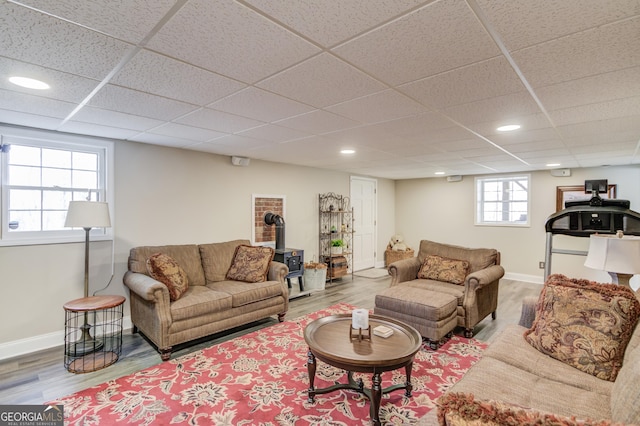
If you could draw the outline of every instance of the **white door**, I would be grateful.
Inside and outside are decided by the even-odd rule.
[[[354,271],[375,267],[376,228],[377,193],[376,195],[377,180],[369,179],[357,177],[351,177],[351,198],[354,214],[353,259]]]

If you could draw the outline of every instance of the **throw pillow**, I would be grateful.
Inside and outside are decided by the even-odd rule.
[[[274,249],[270,247],[258,246],[239,245],[236,248],[232,263],[226,275],[226,279],[230,280],[241,281],[252,283],[262,282],[266,281],[270,265],[275,253]]]
[[[531,328],[524,333],[525,340],[539,351],[582,371],[604,380],[615,381],[622,364],[625,350],[640,316],[640,302],[629,288],[613,284],[603,284],[583,279],[570,279],[560,274],[554,274],[547,279],[540,296],[536,309],[536,316]]]
[[[473,426],[477,425],[494,426],[510,425],[533,426],[545,425],[566,426],[611,426],[611,421],[606,420],[578,419],[542,412],[501,401],[475,399],[472,394],[450,392],[440,397],[436,402],[438,409],[438,421],[440,425],[453,426]]]
[[[177,300],[188,290],[188,280],[187,275],[183,268],[171,257],[162,253],[155,253],[148,258],[146,262],[148,272],[151,277],[167,286],[170,296],[171,301]]]
[[[424,260],[422,265],[418,273],[418,278],[425,279],[429,279],[447,282],[455,284],[464,284],[469,268],[469,262],[462,260],[451,259],[435,255],[427,255]]]

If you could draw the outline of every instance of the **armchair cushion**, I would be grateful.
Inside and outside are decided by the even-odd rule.
[[[234,258],[237,246],[250,244],[249,240],[234,240],[232,241],[206,244],[202,244],[198,246],[202,264],[201,268],[204,270],[204,276],[207,284],[215,282],[224,281]]]
[[[469,268],[469,262],[462,260],[451,259],[435,255],[427,255],[424,260],[418,274],[418,278],[423,279],[430,279],[458,284],[464,284]]]
[[[560,274],[554,274],[548,278],[542,291],[536,309],[536,316],[532,326],[524,335],[526,341],[541,352],[591,375],[604,380],[615,381],[622,364],[625,350],[640,316],[640,303],[631,290],[625,287],[609,284],[602,284],[582,279],[570,279]]]
[[[275,252],[274,248],[263,246],[255,246],[239,245],[236,249],[232,263],[226,275],[226,280],[232,280],[253,283],[264,282],[266,280],[270,264],[273,259]]]
[[[151,277],[167,286],[171,301],[176,301],[188,290],[188,278],[186,273],[182,267],[171,257],[162,253],[155,253],[148,258],[146,262],[148,272]]]

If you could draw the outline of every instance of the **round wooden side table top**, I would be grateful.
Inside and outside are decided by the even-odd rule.
[[[125,297],[117,295],[103,295],[99,296],[93,296],[76,299],[68,302],[63,305],[65,311],[77,312],[92,311],[113,308],[125,302]]]

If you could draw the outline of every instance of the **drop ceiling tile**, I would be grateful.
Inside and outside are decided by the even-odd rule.
[[[146,133],[175,137],[199,142],[203,142],[222,137],[226,135],[225,133],[215,131],[201,128],[174,123],[167,123],[150,130]]]
[[[221,111],[244,116],[266,122],[271,122],[312,111],[314,108],[296,101],[253,87],[249,87],[239,92],[211,104],[207,107]]]
[[[60,0],[44,2],[40,0],[20,0],[16,3],[25,5],[83,26],[135,44],[139,43],[154,27],[173,6],[177,2],[174,0],[129,0],[122,2],[110,2],[75,0]]]
[[[60,125],[62,119],[48,117],[35,114],[15,111],[7,109],[0,109],[1,122],[9,124],[24,126],[43,129],[54,130]]]
[[[63,119],[74,110],[75,104],[46,98],[29,94],[9,91],[0,89],[0,109],[10,110],[54,118]]]
[[[247,86],[246,85],[203,69],[145,50],[140,50],[122,69],[111,81],[111,83],[153,94],[202,106],[235,92]]]
[[[122,113],[94,107],[85,106],[76,113],[73,117],[73,121],[96,124],[106,126],[113,126],[131,130],[142,131],[161,125],[163,121],[153,119],[145,117]]]
[[[504,57],[497,57],[459,68],[400,86],[398,89],[419,101],[436,109],[441,109],[453,106],[517,92],[523,92],[525,88],[515,72]]]
[[[290,141],[303,138],[310,136],[309,133],[304,132],[293,129],[271,124],[268,124],[260,126],[244,131],[238,132],[237,135],[279,143]]]
[[[265,124],[263,122],[236,115],[214,110],[207,108],[201,108],[175,120],[178,123],[196,126],[201,128],[213,130],[226,133],[235,133]]]
[[[517,122],[517,118],[541,112],[538,106],[528,93],[524,92],[501,96],[452,107],[446,109],[441,112],[446,115],[459,122],[464,125],[469,126],[475,123],[479,123],[493,121],[500,121],[504,123],[513,120]]]
[[[258,86],[306,104],[321,108],[358,97],[374,93],[385,89],[386,87],[369,76],[337,58],[327,53],[323,53],[271,77],[259,83]]]
[[[555,111],[551,111],[550,115],[555,124],[559,126],[584,122],[604,120],[633,116],[640,122],[640,96],[627,98],[562,109]]]
[[[390,2],[386,0],[325,0],[321,2],[295,2],[264,0],[247,0],[248,3],[268,14],[289,27],[325,46],[330,46],[342,41],[394,17],[420,4],[424,0],[405,0]]]
[[[373,125],[369,127],[402,137],[409,138],[413,137],[422,138],[436,131],[444,129],[450,129],[454,128],[453,123],[440,114],[436,113],[427,113],[421,115],[403,118]],[[466,131],[456,128],[462,134],[469,135]]]
[[[183,60],[204,68],[247,83],[252,83],[271,75],[319,52],[319,48],[237,2],[226,1],[190,0],[149,42],[147,46],[151,49]]]
[[[90,100],[89,105],[109,110],[162,120],[171,120],[182,115],[194,110],[195,106],[181,102],[113,85],[106,85]]]
[[[640,43],[638,43],[638,35],[640,31],[640,16],[634,18],[564,37],[515,52],[512,55],[527,80],[535,88],[622,69],[640,66]]]
[[[277,124],[282,126],[317,135],[346,129],[352,127],[357,127],[359,123],[344,117],[322,110],[315,110],[315,111],[280,121]]]
[[[193,140],[179,138],[172,136],[161,135],[155,134],[146,133],[142,133],[128,139],[135,142],[146,143],[156,145],[180,148],[186,148],[197,145]]]
[[[539,111],[532,114],[524,114],[517,117],[510,117],[508,118],[498,117],[494,120],[485,122],[472,123],[467,126],[469,129],[491,139],[496,138],[517,138],[519,134],[530,131],[544,129],[548,129],[554,127],[546,115]],[[521,126],[521,129],[515,132],[503,132],[497,131],[497,128],[506,124],[517,124]]]
[[[428,5],[333,49],[338,55],[389,84],[394,85],[412,81],[497,56],[500,52],[465,2],[454,0],[442,0]]]
[[[0,50],[2,56],[90,78],[102,80],[119,62],[131,45],[62,20],[5,1],[0,4],[0,29]]]
[[[636,15],[638,11],[639,4],[638,0],[617,0],[613,1],[591,0],[535,1],[525,0],[513,0],[501,2],[490,0],[476,0],[506,45],[511,50],[516,50],[568,35]]]
[[[497,144],[509,152],[521,157],[527,153],[535,153],[535,152],[565,147],[566,145],[565,141],[560,139],[556,137],[556,138],[529,140],[529,141],[513,143],[501,143]]]
[[[519,152],[517,156],[529,162],[537,162],[537,160],[542,159],[543,162],[547,162],[550,160],[554,160],[554,162],[560,161],[561,158],[572,158],[571,153],[569,149],[561,148],[557,148],[557,144],[556,147],[550,147],[546,149],[541,149],[533,151],[528,151],[520,153]]]
[[[554,140],[556,144],[562,144],[558,132],[549,126],[548,128],[536,129],[521,129],[517,131],[511,132],[498,133],[490,135],[488,139],[497,144],[510,150],[517,145],[521,150],[523,146],[534,147],[536,143]]]
[[[589,155],[592,154],[608,155],[608,153],[623,153],[630,157],[634,154],[638,141],[626,141],[622,142],[617,142],[605,143],[594,145],[587,145],[575,146],[570,148],[571,153],[577,157],[584,158]]]
[[[55,130],[71,133],[80,134],[90,134],[94,136],[116,139],[125,140],[138,134],[138,131],[124,129],[115,127],[98,125],[75,121],[68,121]]]
[[[535,89],[536,94],[547,110],[556,110],[570,107],[590,104],[635,96],[640,96],[640,67],[634,67],[556,84]]]
[[[36,94],[39,96],[59,100],[79,103],[100,83],[96,80],[89,79],[23,62],[0,57],[0,89],[29,94]],[[24,88],[11,83],[7,80],[13,76],[18,76],[31,78],[40,80],[49,84],[50,88],[46,90],[37,90]]]
[[[596,135],[596,136],[617,133],[631,133],[640,134],[640,120],[634,116],[623,117],[597,121],[577,123],[558,127],[558,131],[567,139],[574,138],[587,138]]]
[[[393,120],[409,116],[414,116],[426,113],[428,109],[404,95],[393,90],[385,90],[385,91],[348,101],[326,108],[326,110],[366,124]]]

